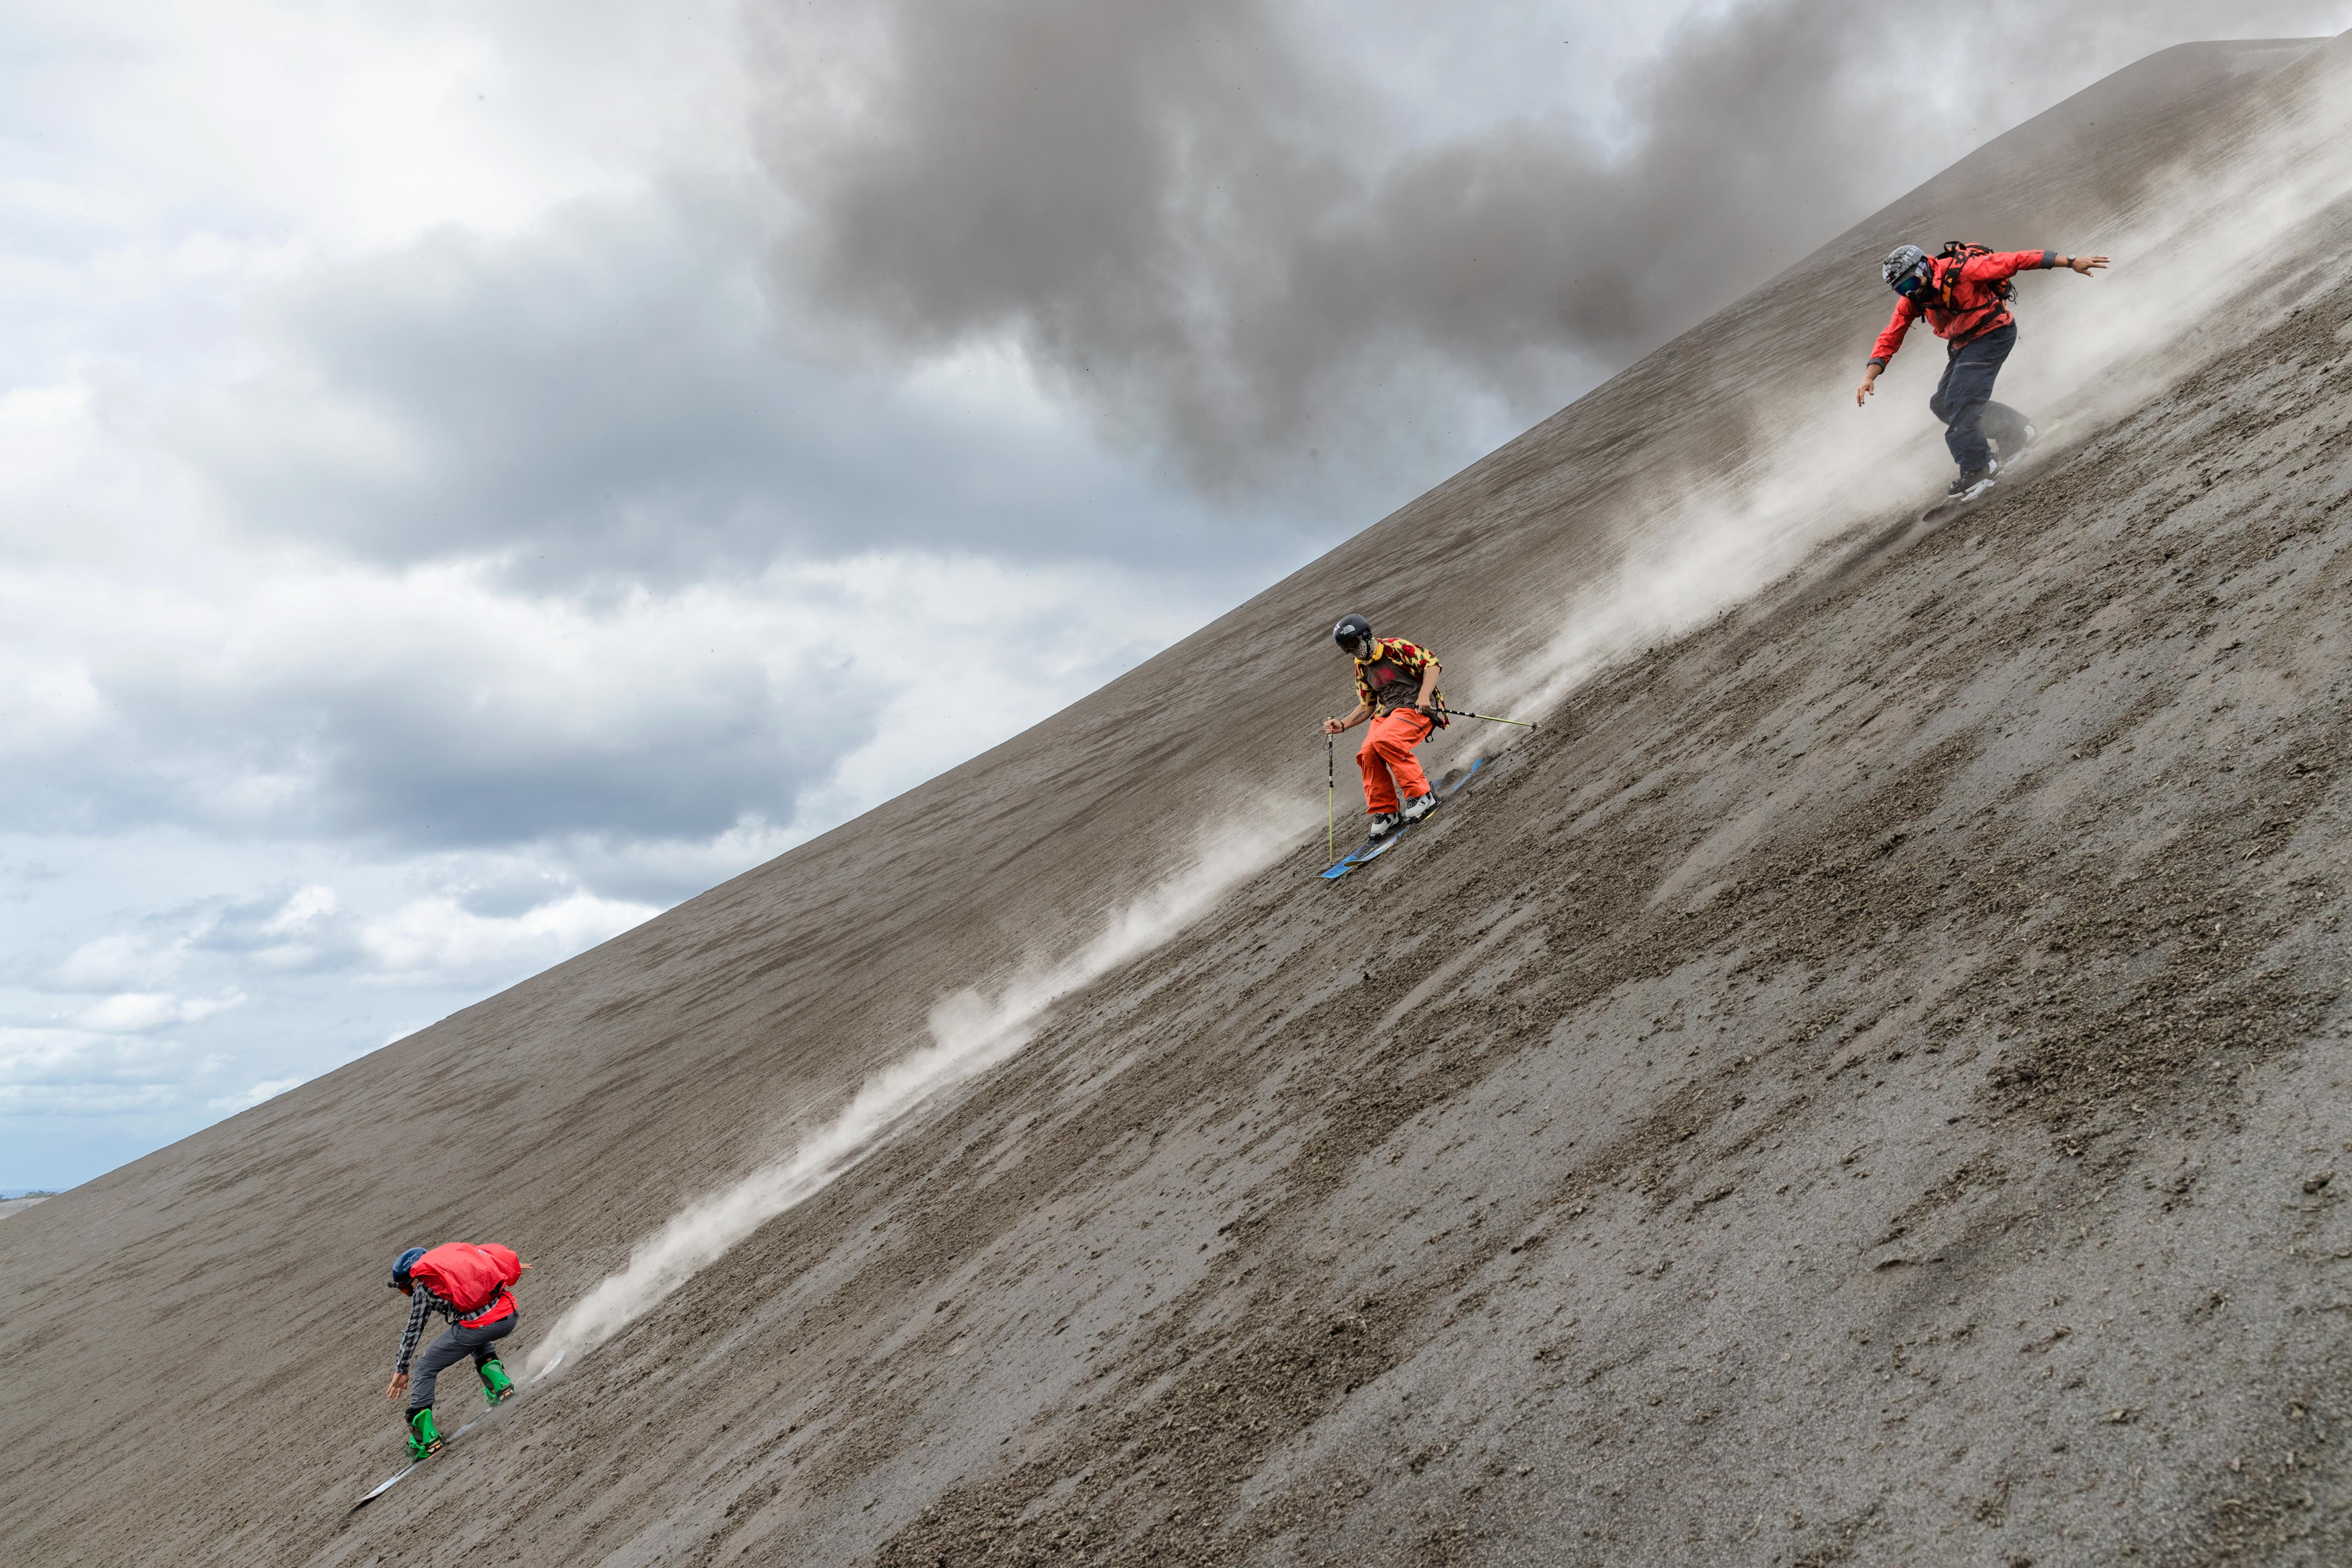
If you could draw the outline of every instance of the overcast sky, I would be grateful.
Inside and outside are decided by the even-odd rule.
[[[1963,36],[1928,43],[1901,8],[1852,0],[1408,5],[1399,0],[717,0],[0,4],[0,1190],[75,1184],[425,1024],[789,847],[1054,711],[1419,492],[1995,132],[2148,50],[2187,38],[2334,32],[2352,22],[2347,3],[1971,5]],[[1006,687],[984,708],[950,702],[925,670],[984,657]]]

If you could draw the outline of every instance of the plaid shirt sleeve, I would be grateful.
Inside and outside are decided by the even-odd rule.
[[[409,1314],[400,1343],[395,1364],[395,1375],[405,1374],[409,1371],[415,1350],[431,1313],[438,1309],[446,1311],[446,1304],[422,1285],[413,1287]]]
[[[1364,666],[1384,656],[1402,669],[1412,674],[1420,674],[1434,658],[1433,654],[1402,639],[1380,639],[1376,642],[1372,659],[1356,661],[1356,683],[1360,703],[1367,708],[1377,708],[1379,704],[1363,675]]]

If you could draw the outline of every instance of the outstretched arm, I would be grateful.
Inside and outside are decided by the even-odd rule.
[[[1370,710],[1360,700],[1344,719],[1327,718],[1323,725],[1326,734],[1336,734],[1352,727],[1369,716]]]
[[[2106,266],[2109,258],[2104,256],[2067,256],[2047,249],[2004,253],[1993,253],[1970,258],[1964,266],[1961,276],[1970,281],[1993,282],[2029,269],[2069,268],[2085,276]]]

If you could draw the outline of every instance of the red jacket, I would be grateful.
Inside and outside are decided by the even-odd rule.
[[[411,1267],[410,1278],[468,1315],[459,1320],[461,1327],[477,1327],[499,1321],[517,1310],[508,1288],[519,1280],[521,1262],[516,1253],[504,1246],[452,1243],[432,1247]]]
[[[1918,300],[1900,298],[1886,329],[1879,335],[1869,362],[1883,369],[1898,351],[1913,321],[1925,313],[1933,332],[1959,345],[2014,321],[2013,315],[1992,286],[2021,270],[2054,267],[2056,253],[2044,249],[1979,256],[1965,260],[1933,258],[1933,282]]]

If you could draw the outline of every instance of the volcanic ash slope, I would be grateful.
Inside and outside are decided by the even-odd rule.
[[[1916,339],[1872,412],[1829,418],[1885,307],[1870,266],[1894,233],[2117,250],[2296,114],[2346,44],[2172,50],[2012,132],[1428,498],[1052,722],[877,813],[478,1008],[0,1226],[11,1450],[0,1527],[30,1561],[58,1563],[1702,1563],[2338,1562],[2352,1554],[2344,1314],[2352,1308],[2352,1066],[2344,1059],[2352,574],[2352,206],[2305,202],[2151,319],[2154,270],[2035,280],[2010,395],[2066,422],[2034,466],[1940,532],[1909,526],[1938,464],[1918,425],[1937,349]],[[354,1520],[342,1509],[392,1458],[379,1384],[398,1324],[379,1274],[394,1246],[470,1235],[543,1258],[526,1287],[525,1345],[681,1207],[753,1172],[916,1044],[939,997],[1082,942],[1108,908],[1181,864],[1151,823],[1304,784],[1313,726],[1342,678],[1317,637],[1341,606],[1452,651],[1462,693],[1567,690],[1568,700],[1393,856],[1338,885],[1319,881],[1321,825],[1164,942],[1045,1007],[1024,1050],[937,1101],[416,1479]],[[1643,527],[1654,500],[1741,483],[1797,566],[1729,548],[1678,568]],[[1562,603],[1619,604],[1642,585],[1683,595],[1653,650],[1558,641]],[[1901,432],[1884,481],[1772,471],[1776,455]]]

